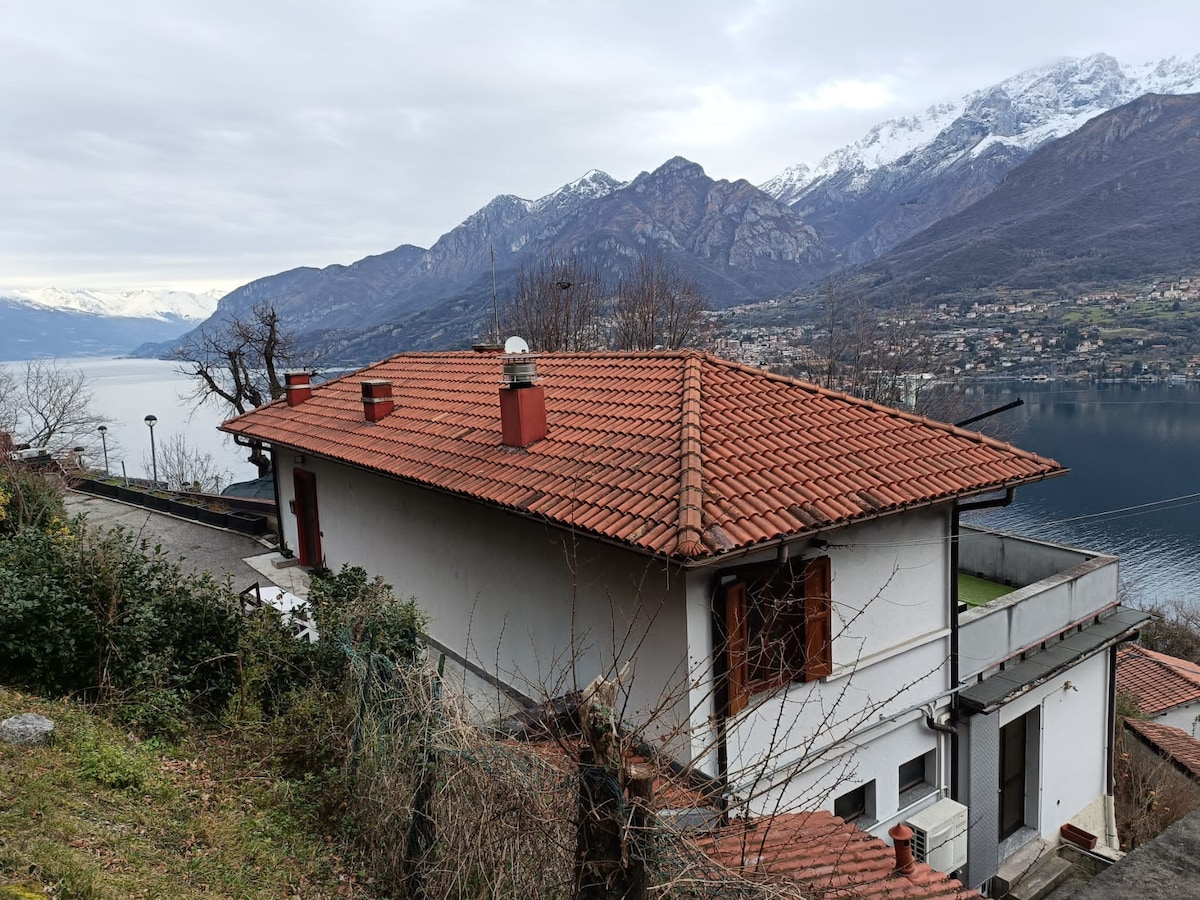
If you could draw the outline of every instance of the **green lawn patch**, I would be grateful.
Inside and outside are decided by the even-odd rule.
[[[960,572],[958,578],[959,601],[972,607],[984,605],[997,598],[1005,595],[1015,590],[1012,586],[1001,584]]]

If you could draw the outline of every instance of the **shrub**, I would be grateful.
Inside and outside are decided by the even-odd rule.
[[[0,460],[0,536],[12,534],[24,528],[32,528],[45,531],[59,527],[66,517],[62,499],[61,483],[46,475],[26,468],[6,464]]]
[[[126,531],[94,532],[78,521],[53,533],[24,528],[0,541],[0,618],[6,625],[0,632],[0,681],[50,695],[73,694],[100,701],[169,691],[194,710],[221,710],[238,686],[237,649],[242,621],[230,591],[207,576],[187,575],[158,548],[134,541]]]

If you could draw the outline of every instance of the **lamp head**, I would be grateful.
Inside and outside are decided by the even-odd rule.
[[[152,430],[157,421],[157,417],[152,414],[145,416],[144,421]]]

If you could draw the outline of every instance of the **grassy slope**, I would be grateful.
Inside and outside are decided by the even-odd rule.
[[[332,840],[322,837],[306,804],[305,787],[272,776],[261,763],[245,762],[246,750],[233,738],[207,738],[198,746],[167,747],[138,741],[77,705],[48,701],[0,688],[0,719],[22,712],[37,712],[56,720],[56,737],[48,747],[28,748],[0,744],[0,899],[22,896],[17,885],[36,890],[35,896],[99,900],[141,898],[361,898],[367,895],[339,858]]]

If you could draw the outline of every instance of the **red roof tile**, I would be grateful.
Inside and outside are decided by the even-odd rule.
[[[1200,742],[1181,729],[1156,722],[1125,718],[1125,727],[1133,731],[1160,753],[1190,772],[1193,778],[1200,780]]]
[[[767,818],[737,822],[700,842],[710,856],[728,867],[767,877],[783,877],[800,883],[806,894],[830,900],[931,900],[935,898],[980,898],[979,892],[964,887],[960,882],[921,863],[910,876],[898,874],[894,851],[885,842],[822,810],[817,812],[780,814]]]
[[[966,495],[1008,487],[1064,473],[1056,462],[973,433],[697,352],[547,354],[536,362],[546,398],[547,437],[520,450],[502,444],[499,407],[500,357],[475,353],[402,354],[315,388],[310,399],[293,408],[281,400],[224,423],[224,429],[590,531],[650,553],[686,558],[699,558]],[[359,384],[366,379],[391,379],[396,411],[376,424],[364,420]]]
[[[1148,650],[1136,645],[1128,645],[1118,650],[1117,688],[1135,698],[1141,712],[1147,715],[1156,715],[1176,706],[1200,700],[1200,667],[1185,660]]]

